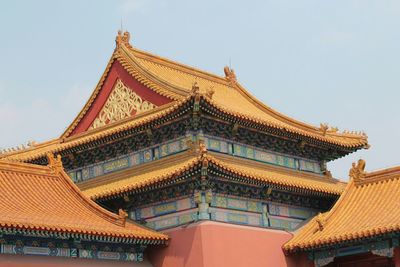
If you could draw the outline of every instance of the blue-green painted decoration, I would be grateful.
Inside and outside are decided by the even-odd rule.
[[[211,212],[211,219],[217,221],[230,222],[249,225],[265,227],[269,227],[290,230],[295,230],[302,222],[316,214],[316,211],[310,209],[299,207],[285,205],[274,203],[257,201],[250,199],[231,197],[220,195],[214,195],[211,204],[213,208]]]
[[[215,221],[232,223],[253,226],[263,227],[263,218],[261,213],[253,213],[241,211],[229,210],[214,208],[210,208],[211,220]]]
[[[187,224],[198,220],[198,209],[192,209],[192,210],[181,212],[173,213],[175,214],[166,215],[150,219],[146,222],[146,226],[155,230],[161,230],[175,227]]]
[[[111,260],[126,261],[143,261],[143,253],[139,252],[140,253],[115,252],[111,251],[101,251],[84,249],[70,248],[45,247],[39,246],[27,246],[11,244],[0,244],[0,254],[8,254],[31,255],[47,256],[68,257],[74,258],[97,259]]]
[[[244,199],[228,197],[219,195],[214,195],[213,200],[212,198],[211,206],[216,207],[228,209],[246,211],[253,212],[262,213],[263,211],[262,203],[248,199]]]
[[[250,198],[236,197],[213,193],[210,191],[202,192],[197,190],[192,197],[181,199],[139,207],[131,211],[129,215],[131,219],[139,221],[145,221],[147,226],[156,230],[160,230],[175,227],[199,220],[210,220],[245,225],[290,230],[295,230],[303,222],[317,213],[312,209],[254,200]]]
[[[173,141],[167,142],[126,155],[81,168],[67,172],[74,182],[78,182],[90,179],[99,176],[118,171],[162,158],[187,150],[187,140],[204,140],[206,147],[211,151],[222,153],[266,163],[303,171],[318,173],[322,173],[320,164],[319,162],[281,154],[271,151],[265,150],[219,138],[193,133],[189,133],[187,136],[179,138]]]
[[[268,211],[270,215],[282,216],[284,217],[298,219],[303,219],[301,220],[307,219],[316,215],[318,213],[314,210],[298,207],[296,207],[278,204],[273,203],[269,203],[268,206]]]
[[[95,259],[125,261],[139,261],[142,257],[141,253],[126,253],[118,252],[98,251],[80,249],[79,252],[79,258],[91,259]]]
[[[319,162],[292,156],[282,154],[246,145],[215,137],[204,135],[203,139],[207,148],[211,151],[223,153],[235,156],[280,166],[298,170],[311,172],[318,173],[322,173],[321,167]]]
[[[78,182],[90,179],[99,176],[118,171],[139,165],[148,162],[162,158],[170,155],[178,153],[187,149],[186,141],[186,137],[182,137],[173,141],[165,143],[148,148],[120,157],[95,164],[87,166],[83,168],[73,170],[68,172],[69,176],[72,178],[74,182]]]
[[[186,198],[164,203],[155,204],[148,206],[142,207],[135,209],[134,213],[131,213],[131,219],[137,220],[153,218],[154,217],[164,215],[194,208],[196,207],[196,203],[194,202],[193,198]]]
[[[1,244],[0,249],[0,253],[3,254],[13,254],[32,255],[51,256],[55,256],[70,257],[70,249],[68,248],[56,248],[42,247],[24,246],[20,246],[9,244]]]

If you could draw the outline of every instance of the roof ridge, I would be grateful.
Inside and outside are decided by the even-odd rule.
[[[335,204],[330,211],[324,213],[324,218],[323,218],[326,223],[328,223],[329,218],[331,218],[334,213],[338,210],[342,202],[343,202],[350,196],[350,192],[351,190],[354,186],[354,180],[352,179],[347,185],[345,189],[338,199]]]
[[[161,61],[168,64],[167,68],[168,67],[178,70],[186,72],[186,73],[194,75],[193,72],[197,74],[202,74],[201,78],[207,79],[216,82],[226,85],[230,85],[229,84],[225,77],[206,71],[190,65],[179,62],[150,52],[139,49],[135,47],[131,46],[132,47],[127,47],[134,53],[139,54],[138,58],[139,57],[149,60],[159,65]]]
[[[79,198],[84,202],[80,202],[83,204],[98,215],[99,216],[118,226],[124,227],[125,223],[120,220],[120,216],[109,211],[99,205],[95,204],[93,200],[83,194],[77,186],[72,182],[70,178],[65,172],[66,171],[62,171],[60,174],[63,178],[63,180],[72,190],[77,198]]]
[[[384,177],[395,174],[395,175],[399,174],[400,176],[400,166],[395,166],[393,167],[385,168],[377,170],[370,172],[367,173],[366,178]]]
[[[12,161],[5,159],[0,159],[0,170],[11,171],[29,173],[36,173],[34,172],[35,170],[39,171],[43,171],[39,174],[43,175],[44,173],[49,174],[54,176],[54,174],[48,166],[39,165],[35,164],[16,161]]]
[[[6,158],[8,158],[8,157],[22,153],[23,153],[45,147],[46,146],[59,143],[60,139],[61,138],[53,138],[55,139],[50,139],[50,140],[39,143],[33,142],[32,143],[30,146],[20,149],[14,150],[15,151],[5,152],[1,153],[1,150],[0,153],[0,160],[5,160],[12,161]]]
[[[118,49],[118,55],[117,59],[121,64],[124,69],[131,75],[141,83],[145,85],[156,92],[171,99],[176,100],[183,97],[187,94],[187,88],[179,88],[170,84],[169,81],[163,80],[158,77],[154,77],[153,78],[154,74],[147,70],[147,69],[136,57],[136,56],[129,52],[125,46],[120,46]],[[169,88],[169,90],[165,90],[164,86]],[[161,84],[161,85],[154,82],[154,80]]]
[[[356,184],[359,185],[365,185],[393,179],[400,179],[400,166],[394,166],[396,167],[392,167],[374,171],[366,173],[364,178]]]

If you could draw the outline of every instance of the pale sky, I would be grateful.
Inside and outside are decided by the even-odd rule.
[[[131,33],[131,43],[138,48],[218,74],[223,75],[223,67],[231,62],[241,84],[266,104],[283,113],[299,120],[315,125],[325,122],[342,129],[366,131],[372,146],[369,150],[360,151],[329,164],[329,168],[336,177],[346,180],[351,163],[359,158],[367,159],[367,171],[400,164],[400,128],[399,123],[400,111],[398,105],[400,94],[400,1],[341,0],[331,1],[312,0],[240,1],[204,0],[200,1],[152,0],[97,1],[39,1],[1,1],[0,9],[0,147],[16,146],[30,140],[42,141],[58,137],[78,113],[98,81],[114,48],[115,35],[121,24]]]

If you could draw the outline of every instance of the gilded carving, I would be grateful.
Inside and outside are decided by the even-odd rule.
[[[156,107],[155,105],[149,102],[144,100],[127,86],[123,84],[121,80],[117,80],[117,81],[108,99],[100,112],[98,116],[94,121],[90,129],[94,129],[104,125],[118,121],[126,118],[131,116],[134,110],[138,114],[152,109]]]

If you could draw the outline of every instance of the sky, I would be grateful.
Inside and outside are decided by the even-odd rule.
[[[367,171],[400,165],[400,127],[399,123],[400,111],[398,104],[400,96],[400,0],[340,0],[332,1],[310,0],[279,0],[231,1],[207,0],[197,1],[181,0],[49,1],[0,1],[0,147],[7,148],[34,140],[39,142],[58,137],[76,116],[95,87],[114,49],[116,33],[121,27],[131,33],[131,44],[136,47],[223,76],[223,67],[230,64],[235,71],[240,83],[264,103],[284,114],[316,126],[323,122],[343,130],[358,130],[367,132],[371,147],[329,163],[328,167],[335,177],[346,180],[351,163],[361,158],[367,161]]]

